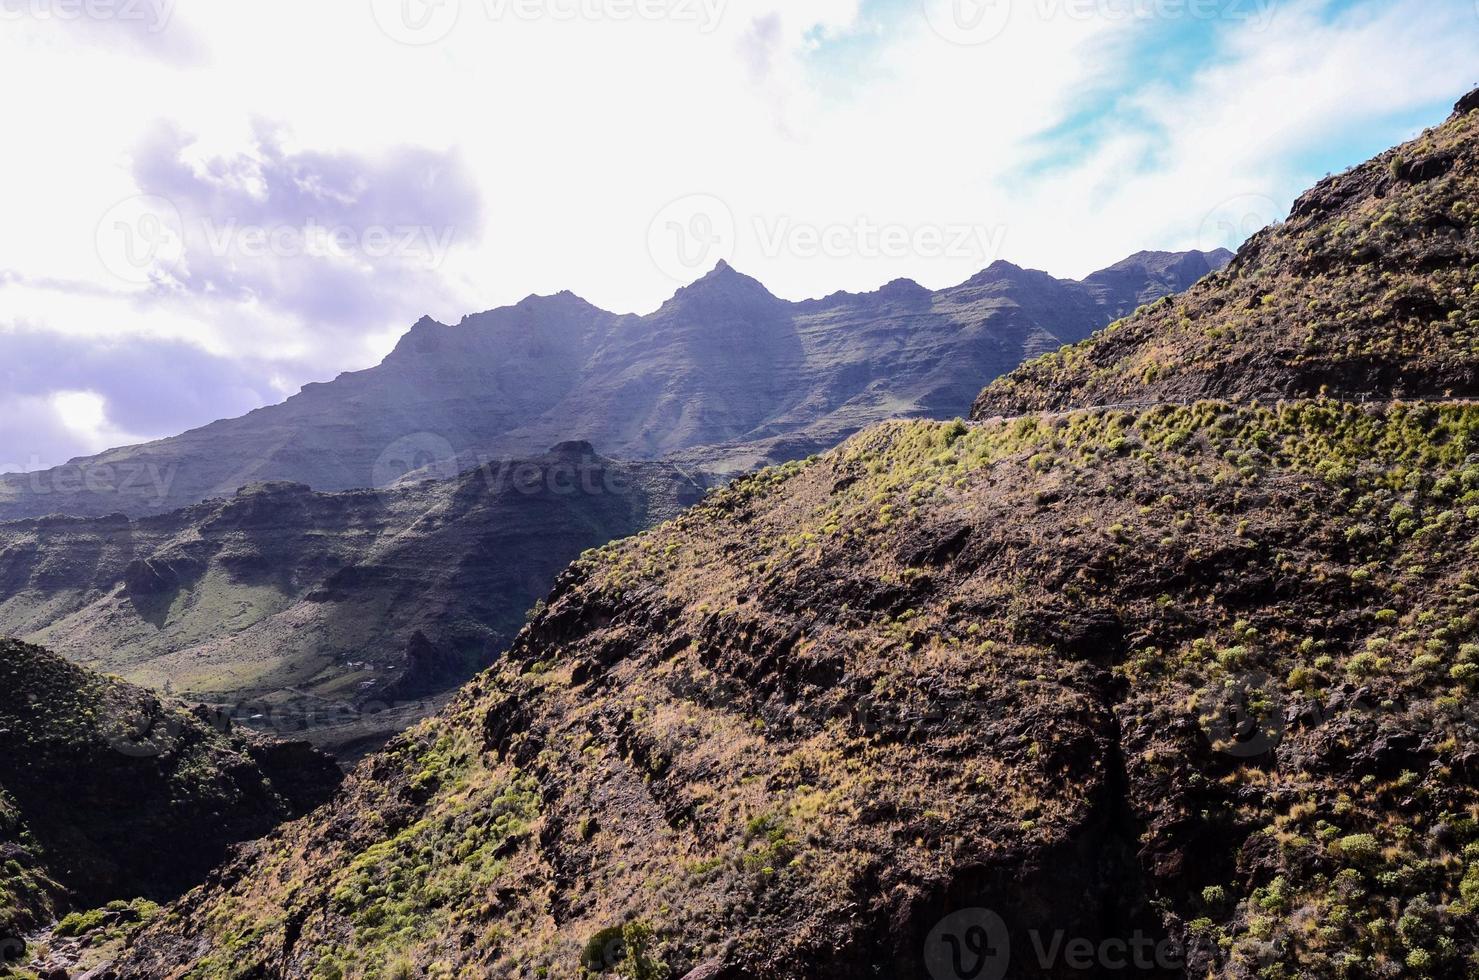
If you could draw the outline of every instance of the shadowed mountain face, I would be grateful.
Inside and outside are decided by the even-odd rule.
[[[71,906],[86,908],[142,897],[163,901],[179,896],[225,856],[229,845],[264,834],[279,822],[306,812],[329,797],[342,776],[332,760],[301,743],[276,742],[234,730],[208,712],[193,713],[150,692],[89,671],[35,646],[0,641],[0,801],[0,941],[12,940]],[[139,910],[115,909],[113,920],[123,919]]]
[[[609,457],[650,459],[681,453],[686,464],[734,471],[827,448],[864,425],[895,416],[950,417],[965,414],[979,385],[1037,354],[1079,339],[1146,301],[1183,289],[1226,260],[1226,253],[1141,253],[1078,284],[999,262],[959,287],[933,292],[903,280],[866,295],[840,294],[802,304],[783,301],[725,264],[647,316],[616,316],[565,292],[469,317],[454,327],[420,320],[380,366],[307,387],[284,403],[161,441],[112,451],[50,471],[0,477],[0,520],[64,513],[84,516],[161,514],[260,481],[291,481],[325,491],[381,486],[420,466],[444,477],[467,465],[467,457],[526,458],[561,440],[585,439]]]
[[[1407,376],[1352,373],[1334,397],[1255,405],[1252,375],[1191,362],[1203,402],[1128,411],[1093,408],[998,419],[992,407],[1081,382],[1080,362],[1059,354],[988,390],[977,423],[901,421],[870,428],[824,456],[742,477],[668,524],[584,556],[567,571],[503,661],[465,687],[446,710],[365,761],[330,806],[250,847],[133,940],[116,976],[313,978],[391,975],[813,980],[1114,976],[1288,980],[1297,977],[1474,977],[1479,951],[1479,406],[1467,401],[1393,402]],[[1398,352],[1429,394],[1452,349],[1428,357],[1435,321],[1307,271],[1268,290],[1324,303],[1356,365],[1369,345]],[[1470,234],[1479,96],[1468,97],[1453,120],[1399,151],[1402,161],[1454,154],[1433,179],[1389,186],[1383,206],[1399,216],[1427,201]],[[1221,310],[1255,311],[1238,273],[1201,288],[1186,315],[1138,333],[1146,351],[1205,331],[1234,366],[1264,358],[1270,337],[1245,318],[1227,349]],[[1422,229],[1373,243],[1394,290],[1467,306],[1476,267],[1447,264]],[[1290,269],[1322,241],[1322,225],[1254,239],[1235,268]],[[1332,234],[1361,228],[1369,199],[1358,194],[1328,203]],[[1149,400],[1168,394],[1144,376],[1074,397]]]
[[[392,489],[320,494],[298,484],[255,484],[229,497],[153,518],[50,518],[0,524],[0,634],[28,637],[88,666],[232,709],[238,718],[305,736],[342,753],[409,724],[404,714],[467,679],[506,647],[560,570],[584,550],[663,521],[702,496],[702,486],[665,463],[614,464],[576,442],[529,461],[490,465],[448,480],[403,484]],[[384,713],[365,718],[366,705]]]

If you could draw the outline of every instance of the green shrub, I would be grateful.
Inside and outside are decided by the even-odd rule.
[[[108,914],[106,909],[95,909],[85,912],[73,912],[64,917],[53,931],[55,936],[65,938],[70,938],[82,936],[102,926],[104,918]]]
[[[383,974],[384,980],[413,980],[418,975],[413,961],[408,957],[399,957],[390,963]]]
[[[1371,834],[1360,833],[1346,836],[1338,840],[1337,849],[1340,854],[1358,863],[1370,863],[1379,858],[1381,851],[1381,846],[1378,840]]]

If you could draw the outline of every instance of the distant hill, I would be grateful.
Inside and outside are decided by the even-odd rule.
[[[588,445],[574,442],[527,461],[495,464],[448,480],[404,483],[391,489],[318,494],[298,484],[253,484],[232,497],[149,518],[50,518],[0,524],[0,633],[32,639],[86,665],[234,709],[240,718],[308,737],[340,752],[380,739],[408,723],[397,711],[362,719],[361,707],[415,709],[419,700],[446,692],[492,662],[524,623],[525,613],[548,589],[558,571],[585,550],[659,523],[701,498],[704,488],[689,475],[662,463],[618,463],[596,456]]]
[[[468,317],[454,327],[423,318],[379,366],[306,387],[286,402],[156,442],[118,449],[47,471],[0,477],[0,520],[60,515],[161,514],[259,482],[289,481],[326,491],[382,486],[408,470],[429,465],[443,477],[473,458],[527,458],[562,440],[587,440],[606,456],[642,460],[678,455],[688,467],[737,471],[826,449],[862,426],[896,416],[952,417],[965,414],[981,384],[1037,354],[1079,339],[1141,304],[1186,288],[1229,257],[1221,253],[1142,253],[1077,283],[999,262],[957,287],[933,292],[904,280],[867,294],[840,294],[801,303],[781,301],[754,280],[723,264],[646,317],[604,312],[567,292]]]

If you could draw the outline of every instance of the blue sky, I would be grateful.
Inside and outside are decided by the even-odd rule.
[[[1139,249],[1228,246],[1281,215],[1304,187],[1437,123],[1478,79],[1479,9],[1472,0],[361,0],[348,4],[141,0],[84,7],[70,0],[0,0],[0,86],[26,95],[0,103],[7,148],[0,161],[0,338],[0,468],[31,467],[180,430],[289,396],[302,384],[375,363],[422,313],[453,323],[464,314],[567,288],[613,311],[647,311],[723,258],[791,299],[872,287],[905,275],[935,288],[961,281],[998,258],[1076,278]]]

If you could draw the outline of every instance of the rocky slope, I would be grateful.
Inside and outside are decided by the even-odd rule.
[[[489,465],[451,480],[402,483],[392,489],[320,494],[295,484],[256,484],[225,498],[157,517],[51,518],[0,524],[0,632],[40,642],[80,663],[123,675],[132,681],[223,707],[243,721],[312,740],[337,752],[352,752],[404,726],[422,700],[447,692],[493,661],[523,625],[525,613],[580,552],[665,520],[700,498],[704,489],[693,477],[665,464],[620,464],[596,456],[586,444],[565,444],[534,460]]]
[[[41,648],[0,640],[0,813],[0,940],[14,953],[16,939],[71,907],[87,908],[141,897],[159,901],[170,900],[202,879],[234,843],[257,836],[327,800],[342,775],[331,760],[302,743],[277,742],[236,730],[208,712],[193,712],[141,689],[82,669]]]
[[[0,520],[63,514],[90,516],[163,514],[258,481],[291,481],[325,491],[382,486],[407,470],[431,464],[438,475],[449,476],[459,457],[524,458],[562,440],[588,440],[609,457],[648,459],[681,453],[687,466],[741,470],[826,449],[866,424],[897,416],[951,417],[964,414],[983,381],[1016,367],[1026,358],[1077,340],[1150,299],[1183,289],[1228,258],[1221,253],[1141,253],[1077,284],[999,262],[958,287],[934,292],[904,280],[864,295],[842,293],[806,303],[785,302],[724,264],[649,316],[616,316],[565,292],[469,317],[454,327],[420,320],[380,366],[307,387],[284,403],[157,442],[115,450],[42,473],[0,476]]]
[[[1472,548],[1479,512],[1479,408],[1373,410],[1313,402],[1278,411],[1207,404],[1135,415],[1095,412],[981,425],[901,423],[868,432],[822,460],[744,479],[677,521],[576,564],[501,668],[472,683],[450,710],[365,763],[327,811],[247,850],[135,942],[122,976],[379,976],[388,963],[429,976],[578,976],[582,966],[630,977],[926,978],[940,922],[975,908],[1000,917],[1016,976],[1064,976],[1074,971],[1034,954],[1056,934],[1094,944],[1144,936],[1161,950],[1141,975],[1313,976],[1358,975],[1462,976],[1479,945],[1479,798],[1473,686],[1479,678],[1479,566]]]
[[[1047,391],[1061,357],[987,393],[978,423],[895,422],[868,430],[826,456],[741,479],[673,522],[575,562],[503,663],[465,688],[449,708],[365,762],[329,808],[249,848],[131,940],[119,977],[681,977],[693,980],[1085,976],[1467,978],[1479,969],[1479,405],[1391,402],[1411,384],[1437,384],[1439,361],[1414,354],[1411,374],[1369,374],[1353,400],[1312,398],[1259,407],[1230,371],[1221,398],[1133,411],[1093,409],[990,419],[1002,391]],[[1320,293],[1352,335],[1419,352],[1431,324],[1348,293]],[[1309,239],[1280,233],[1253,241],[1236,264],[1293,262]],[[1429,135],[1455,151],[1455,174],[1478,148],[1468,118]],[[1439,295],[1454,270],[1438,261],[1409,269],[1408,284]],[[1243,287],[1227,276],[1197,292],[1208,310]],[[1165,396],[1145,377],[1132,399]],[[1347,199],[1353,226],[1367,203]]]
[[[1479,157],[1473,149],[1479,118],[1468,103],[1461,103],[1451,120],[1411,142],[1317,185],[1297,200],[1287,220],[1254,236],[1227,267],[1176,298],[1164,299],[1082,342],[1039,360],[987,387],[974,406],[977,417],[1131,402],[1142,404],[1217,396],[1270,400],[1328,395],[1356,400],[1379,391],[1413,399],[1479,397]]]

